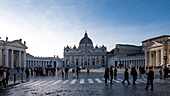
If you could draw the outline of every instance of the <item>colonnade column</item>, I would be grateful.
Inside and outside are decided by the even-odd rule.
[[[89,66],[88,64],[89,62],[88,61],[88,57],[87,55],[86,62],[87,60],[87,65],[85,66]]]
[[[21,67],[21,51],[19,51],[19,67]]]
[[[83,67],[84,65],[84,55],[83,57]]]
[[[2,48],[0,48],[0,66],[2,66],[2,56],[3,56],[2,52]]]
[[[64,67],[66,67],[66,55],[64,58]],[[47,60],[46,63],[47,65]],[[46,68],[47,68],[47,67],[46,66]]]
[[[105,65],[108,65],[106,64],[107,60],[106,62],[106,56],[104,56],[105,60]]]
[[[11,66],[9,67],[14,68],[14,64],[13,59],[14,61],[13,56],[13,50],[11,50]]]
[[[5,67],[8,67],[8,49],[5,49]]]
[[[69,67],[71,67],[72,61],[72,56],[70,56]]]
[[[159,66],[159,52],[160,51],[156,50],[156,66]]]
[[[26,67],[26,52],[24,50],[24,61],[23,64],[24,62],[24,67]]]
[[[163,56],[164,52],[163,54],[163,49],[161,49],[161,64],[164,64],[164,58],[163,60],[164,54]]]
[[[152,55],[150,50],[149,55],[149,64],[147,65],[151,66],[152,64]]]
[[[90,65],[92,65],[92,56],[90,56]]]
[[[97,62],[97,56],[95,56],[95,66]]]

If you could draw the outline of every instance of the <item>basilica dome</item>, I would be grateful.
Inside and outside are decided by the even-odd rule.
[[[82,39],[81,38],[79,45],[85,44],[89,44],[93,45],[92,41],[88,36],[86,32],[84,36]]]

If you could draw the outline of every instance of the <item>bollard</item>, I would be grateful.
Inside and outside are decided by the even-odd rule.
[[[16,81],[16,74],[14,74],[14,84]]]

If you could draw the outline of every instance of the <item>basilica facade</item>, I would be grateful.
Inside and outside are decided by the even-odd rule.
[[[75,45],[73,48],[69,47],[70,46],[64,47],[64,66],[75,67],[79,66],[84,67],[98,67],[105,66],[106,64],[106,58],[107,52],[107,48],[103,45],[99,47],[96,45],[94,48],[92,40],[89,38],[87,33],[85,33],[83,38],[80,40],[78,48],[77,49]]]

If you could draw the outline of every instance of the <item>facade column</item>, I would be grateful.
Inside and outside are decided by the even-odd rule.
[[[152,66],[152,56],[151,52],[153,51],[150,51],[149,54],[149,64],[147,65]]]
[[[2,66],[2,59],[3,55],[2,52],[2,48],[0,48],[0,66]]]
[[[76,56],[74,56],[74,64],[76,67]]]
[[[90,66],[92,66],[92,56],[90,56]]]
[[[160,51],[156,50],[156,66],[160,66],[159,63],[159,52]]]
[[[148,57],[146,50],[145,53],[145,68],[148,64],[147,65]]]
[[[14,61],[13,56],[13,50],[11,50],[11,66],[9,67],[14,68],[14,64],[13,59]]]
[[[83,67],[84,65],[84,59],[85,59],[83,55]]]
[[[107,65],[106,62],[107,64],[106,57],[107,56],[104,56],[105,61],[105,65]]]
[[[66,55],[64,58],[64,66],[62,67],[66,67]],[[47,65],[47,60],[46,63]],[[46,66],[46,68],[47,68],[47,67]]]
[[[19,51],[19,67],[21,67],[21,51]]]
[[[79,62],[78,63],[81,67],[81,56],[78,56],[79,59],[78,60]]]
[[[97,56],[95,56],[95,66],[97,62]]]
[[[71,67],[72,61],[72,56],[70,56],[69,67]]]
[[[45,65],[47,69],[47,63],[49,61],[45,61],[46,63]]]
[[[23,55],[24,53],[24,59],[23,64],[24,62],[24,66],[26,69],[26,51],[24,51]]]
[[[163,58],[164,56],[163,49],[161,49],[161,64],[164,64],[164,59]]]
[[[8,67],[8,49],[5,49],[5,67]]]

